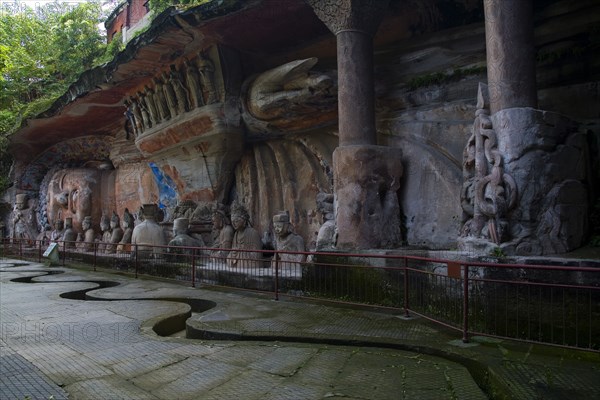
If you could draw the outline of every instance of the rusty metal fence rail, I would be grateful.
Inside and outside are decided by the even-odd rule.
[[[419,316],[458,331],[466,343],[474,334],[568,347],[600,352],[600,267],[484,263],[470,260],[454,260],[402,255],[386,255],[310,252],[303,253],[236,250],[235,259],[226,249],[131,245],[115,249],[99,242],[86,247],[81,243],[59,242],[60,264],[65,265],[80,265],[131,273],[135,276],[145,275],[186,282],[193,286],[220,286],[272,293],[274,297],[287,296],[372,306],[394,310],[406,317]],[[1,252],[3,256],[44,262],[43,254],[49,243],[36,241],[3,240]]]

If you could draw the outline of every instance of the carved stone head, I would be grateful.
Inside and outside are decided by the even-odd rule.
[[[176,236],[187,233],[189,225],[189,219],[185,218],[178,218],[174,220],[173,225],[173,235]]]
[[[103,214],[100,223],[100,227],[102,232],[105,232],[109,230],[110,228],[110,221],[108,217],[108,216]]]
[[[15,205],[18,210],[23,210],[27,208],[27,195],[25,194],[17,194],[15,200]]]
[[[92,228],[92,220],[91,216],[87,216],[83,219],[82,224],[82,228],[84,231]]]
[[[231,210],[231,220],[233,228],[237,230],[242,230],[247,226],[249,219],[249,215],[246,209],[242,205],[238,203],[233,203]]]
[[[125,229],[126,228],[132,228],[134,224],[134,218],[127,208],[125,208],[123,216],[123,221]]]
[[[280,238],[285,237],[291,233],[291,227],[290,218],[287,212],[276,214],[273,218],[273,228],[276,236]]]
[[[110,227],[113,229],[120,227],[120,219],[117,213],[113,211],[110,221]]]

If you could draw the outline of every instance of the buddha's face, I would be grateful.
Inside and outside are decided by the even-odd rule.
[[[223,228],[223,219],[219,214],[215,214],[212,218],[213,227],[218,230]]]
[[[101,220],[100,227],[103,232],[109,230],[110,225],[107,221],[103,220]]]
[[[17,209],[20,210],[24,210],[27,206],[27,204],[26,199],[17,199],[15,204]]]
[[[290,224],[287,222],[274,222],[274,231],[277,236],[282,237],[287,236],[290,230]]]
[[[242,217],[238,215],[232,215],[232,220],[231,220],[233,228],[236,230],[239,230],[245,228],[246,226],[247,221]]]

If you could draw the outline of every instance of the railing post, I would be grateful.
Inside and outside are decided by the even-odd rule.
[[[66,241],[63,241],[63,264],[62,262],[63,268],[66,264]]]
[[[39,241],[38,252],[38,263],[41,263],[42,261],[42,248],[43,240],[41,240]]]
[[[94,272],[96,272],[97,260],[97,248],[98,250],[97,242],[94,242],[93,245],[93,264]]]
[[[404,316],[408,318],[410,317],[409,310],[409,293],[408,272],[409,274],[408,267],[408,259],[404,257],[404,312],[405,312]]]
[[[138,245],[136,244],[134,244],[134,257],[135,277],[137,280],[138,276]]]
[[[463,267],[463,319],[463,335],[462,339],[463,343],[468,343],[469,341],[468,333],[469,319],[469,267],[465,264]]]
[[[196,271],[195,260],[196,260],[195,256],[196,252],[195,248],[193,249],[192,250],[192,287],[196,287],[195,283],[196,279]]]
[[[275,300],[278,301],[279,299],[279,253],[275,252],[274,256],[275,260],[275,289],[274,287],[275,293]]]
[[[22,245],[23,240],[21,239],[19,239],[19,256],[22,260],[23,256]]]

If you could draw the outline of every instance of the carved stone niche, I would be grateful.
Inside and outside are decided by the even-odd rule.
[[[229,188],[231,178],[228,177],[241,156],[243,149],[243,132],[241,126],[240,105],[241,73],[238,55],[232,50],[215,45],[208,51],[202,53],[202,57],[209,58],[215,70],[212,76],[217,94],[206,93],[205,104],[182,113],[144,131],[136,137],[135,144],[145,158],[153,161],[164,171],[168,171],[170,176],[181,191],[182,198],[210,201],[222,198]]]
[[[92,227],[98,227],[100,222],[103,211],[107,213],[115,209],[115,197],[114,193],[115,179],[114,171],[86,168],[73,168],[60,170],[53,174],[49,182],[47,196],[47,214],[49,222],[54,226],[55,222],[59,219],[63,221],[67,218],[72,218],[74,229],[78,232],[82,232],[81,225],[85,217],[90,216],[92,220]]]

